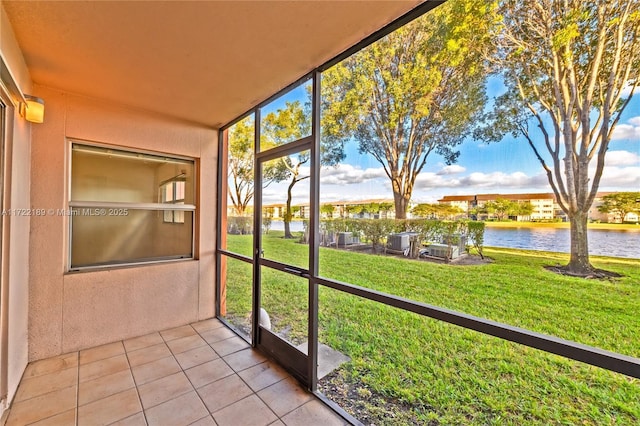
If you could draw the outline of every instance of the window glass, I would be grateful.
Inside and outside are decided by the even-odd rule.
[[[319,341],[321,345],[318,372],[318,390],[364,424],[472,424],[476,425],[499,424],[609,424],[613,418],[618,424],[635,424],[638,413],[638,404],[629,402],[640,400],[640,390],[637,381],[625,376],[476,332],[321,286],[319,290]],[[332,353],[331,362],[324,361],[323,354]]]
[[[241,120],[225,131],[227,148],[226,171],[227,179],[226,210],[221,212],[223,223],[223,232],[227,232],[221,242],[221,248],[243,255],[252,256],[253,213],[254,199],[254,161],[255,157],[254,150],[255,128],[253,114]]]
[[[265,106],[261,108],[260,151],[264,151],[275,146],[287,144],[311,135],[311,80],[308,80],[279,97]]]
[[[72,235],[71,248],[72,255],[71,262],[72,269],[78,267],[140,262],[165,258],[192,258],[193,212],[168,212],[181,214],[183,222],[176,226],[164,220],[167,211],[118,208],[71,208],[71,231]]]
[[[220,315],[225,319],[241,334],[247,339],[251,339],[252,282],[253,276],[253,268],[251,263],[241,261],[228,256],[222,255],[221,258],[220,270],[222,283],[221,288],[221,304]]]
[[[182,201],[188,204],[194,204],[194,162],[168,157],[130,152],[87,145],[73,144],[72,157],[71,201],[97,201],[143,203],[174,202],[176,194],[176,182],[183,182],[181,190]],[[162,195],[158,200],[158,187]]]
[[[193,257],[194,214],[194,161],[73,143],[72,147],[71,200],[68,212],[70,219],[70,269]]]
[[[487,3],[450,0],[322,73],[321,152],[336,140],[343,142],[344,156],[332,167],[320,168],[320,230],[319,275],[325,277],[635,357],[640,356],[640,323],[637,319],[640,242],[636,231],[638,216],[620,206],[637,204],[638,184],[625,179],[640,165],[640,158],[629,151],[630,131],[613,131],[592,206],[580,206],[581,215],[568,208],[571,195],[556,195],[553,190],[580,191],[588,186],[571,183],[573,174],[564,172],[568,159],[559,147],[556,158],[549,152],[561,139],[543,105],[557,105],[551,86],[552,75],[541,71],[555,43],[544,43],[530,35],[544,13],[510,2],[498,2],[508,10],[496,11]],[[574,15],[584,31],[579,38],[598,37],[592,25],[604,6],[597,2],[577,11],[578,3],[553,9],[554,24]],[[616,109],[624,129],[631,129],[640,101],[640,97],[619,90],[629,109]],[[491,50],[492,43],[515,43],[501,46],[514,62],[493,55],[500,68],[487,68],[481,45]],[[597,152],[600,107],[591,108],[592,146],[583,152]],[[590,138],[579,139],[588,122],[575,120],[575,111],[565,118],[575,126],[573,150]],[[587,74],[592,72],[579,52],[582,41],[574,43],[570,63]],[[526,67],[525,56],[537,64],[535,78],[514,66]],[[595,184],[596,157],[589,166],[589,185]],[[509,12],[503,26],[494,26],[502,12]],[[555,167],[554,183],[550,184],[546,171]],[[624,7],[610,9],[622,17]],[[574,199],[589,199],[584,191]],[[533,108],[542,116],[531,116]],[[528,40],[518,45],[517,37]]]

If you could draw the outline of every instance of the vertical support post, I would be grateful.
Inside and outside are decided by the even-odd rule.
[[[309,390],[313,392],[317,389],[318,341],[318,288],[317,278],[319,271],[319,220],[320,216],[319,201],[319,189],[321,162],[320,143],[320,111],[321,89],[321,73],[317,70],[313,73],[312,86],[312,132],[313,144],[311,148],[310,204],[309,271],[310,277],[309,281],[308,322],[308,364]]]
[[[257,160],[257,155],[260,150],[260,134],[261,112],[259,108],[256,108],[254,114],[254,129],[255,133],[254,142],[254,204],[253,247],[253,288],[252,311],[252,323],[251,342],[253,347],[257,347],[259,334],[259,325],[261,290],[260,269],[261,237],[262,190],[262,161]]]
[[[218,200],[219,204],[218,211],[217,230],[218,250],[227,248],[227,219],[228,163],[228,156],[229,152],[228,145],[228,129],[219,132],[218,143],[219,143],[218,156],[218,161],[219,165],[218,170]],[[222,255],[218,251],[216,256],[217,262],[217,274],[216,313],[217,316],[226,316],[227,272],[227,257]]]

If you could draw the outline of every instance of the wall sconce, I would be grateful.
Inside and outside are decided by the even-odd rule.
[[[43,123],[44,119],[44,100],[40,98],[25,94],[24,96],[26,103],[22,107],[22,116],[28,121],[34,123]]]

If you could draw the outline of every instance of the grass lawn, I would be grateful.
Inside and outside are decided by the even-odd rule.
[[[322,390],[363,421],[378,424],[427,423],[440,424],[638,424],[640,420],[640,381],[383,305],[327,288],[320,287],[320,341],[352,357],[352,361],[321,383]],[[474,266],[455,266],[331,249],[320,249],[320,272],[323,276],[549,334],[640,358],[640,260],[593,257],[594,266],[624,274],[623,278],[613,281],[586,280],[556,275],[544,269],[545,265],[563,264],[568,260],[566,254],[503,249],[485,249],[494,263]],[[264,305],[271,315],[275,330],[286,329],[287,336],[295,342],[305,341],[307,288],[285,274],[265,270]],[[235,260],[228,264],[228,295],[229,319],[239,322],[245,321],[250,310],[250,266]],[[267,237],[272,257],[303,265],[308,248],[273,232]],[[229,249],[241,252],[251,244],[251,236],[229,236]]]

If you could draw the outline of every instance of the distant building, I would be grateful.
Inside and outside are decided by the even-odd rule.
[[[504,199],[519,202],[529,202],[533,208],[531,215],[525,216],[519,216],[514,219],[521,221],[532,221],[560,219],[565,220],[566,216],[556,201],[554,193],[524,193],[520,194],[486,194],[464,195],[448,195],[437,201],[442,204],[448,204],[459,208],[470,216],[473,209],[481,209],[490,201],[494,202],[499,199]],[[602,198],[607,195],[613,194],[613,192],[599,192],[594,200],[593,204],[589,211],[589,220],[607,222],[613,222],[617,220],[614,214],[599,212],[598,208],[602,203]],[[638,215],[634,213],[628,213],[625,217],[623,221],[638,222]]]
[[[393,200],[387,199],[369,199],[365,200],[337,201],[321,202],[321,217],[326,219],[343,218],[387,218],[391,219],[395,218],[395,210]],[[269,216],[274,219],[281,219],[284,215],[286,208],[286,204],[272,204],[263,206],[263,210]],[[308,203],[292,205],[292,212],[293,218],[300,219],[308,218],[310,215],[310,207]],[[391,206],[387,209],[383,208],[374,212],[367,210],[372,206]],[[322,210],[324,206],[332,206],[334,210],[330,213]]]
[[[563,216],[561,209],[555,202],[555,196],[551,193],[526,193],[522,194],[491,194],[459,195],[445,196],[441,199],[437,201],[442,204],[448,204],[459,208],[469,216],[474,209],[481,209],[489,202],[494,202],[499,199],[504,199],[524,203],[528,202],[532,205],[533,209],[531,214],[526,216],[519,216],[515,219],[521,221],[553,220],[554,218]]]

